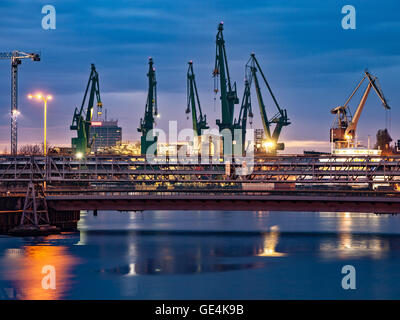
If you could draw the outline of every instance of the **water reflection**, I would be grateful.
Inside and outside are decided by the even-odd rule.
[[[104,273],[109,273],[121,275],[135,276],[136,275],[161,275],[184,274],[195,274],[215,272],[221,272],[237,270],[262,268],[266,266],[266,262],[258,262],[242,264],[200,264],[182,263],[179,268],[175,268],[173,264],[163,261],[148,260],[146,261],[139,261],[136,263],[132,263],[128,265],[120,266],[113,268],[105,269],[101,269],[100,272]]]
[[[223,234],[214,232],[205,234],[196,232],[135,232],[131,233],[121,232],[117,237],[125,237],[127,241],[124,246],[119,249],[125,254],[127,263],[122,265],[101,268],[98,272],[105,273],[134,276],[139,275],[198,274],[202,273],[223,272],[237,270],[262,268],[266,266],[266,261],[230,261],[248,257],[254,257],[263,252],[270,252],[275,250],[279,233],[274,231],[263,236],[258,233],[250,235],[229,236],[226,238]],[[91,232],[88,232],[87,238],[90,246]],[[241,241],[247,237],[251,237],[251,241]]]
[[[27,242],[21,248],[15,249],[9,249],[5,252],[7,258],[4,265],[5,274],[3,274],[14,291],[18,294],[17,298],[21,299],[38,300],[61,299],[70,288],[71,284],[71,271],[78,260],[70,254],[67,246],[63,245],[51,246],[51,242],[66,237],[62,235],[53,235],[46,238],[45,242],[41,242],[37,239],[33,242]],[[47,275],[42,273],[42,268],[47,265],[54,266],[56,273],[56,290],[42,288],[42,279]]]
[[[388,272],[375,273],[376,278],[387,274],[384,291],[398,290],[391,285],[391,275],[395,276],[400,256],[400,235],[393,234],[392,230],[399,231],[398,218],[391,218],[349,213],[326,213],[316,214],[255,212],[248,215],[207,213],[178,215],[174,213],[145,213],[141,219],[137,214],[101,214],[86,220],[85,226],[93,230],[83,231],[78,235],[59,235],[33,240],[5,237],[0,240],[0,288],[15,288],[23,294],[16,298],[31,299],[61,299],[65,298],[88,299],[136,298],[140,299],[187,298],[243,298],[240,292],[247,289],[246,298],[287,298],[291,295],[274,288],[298,292],[292,298],[302,298],[313,292],[327,298],[332,297],[331,286],[320,286],[322,275],[331,271],[333,266],[359,259],[358,263],[368,267],[377,263],[371,259],[381,259],[378,264]],[[54,265],[56,269],[57,287],[55,291],[41,289],[43,265]],[[131,223],[135,224],[134,229],[126,230]],[[263,286],[264,281],[271,286]],[[376,297],[372,294],[364,297]],[[299,270],[304,270],[301,276]]]
[[[262,251],[258,254],[258,256],[277,257],[282,257],[287,255],[286,253],[278,252],[276,251],[276,247],[278,243],[279,239],[279,227],[277,226],[272,226],[270,232],[265,234],[264,237],[264,247]]]
[[[359,235],[355,235],[351,234],[353,222],[353,213],[346,212],[340,215],[339,224],[339,231],[341,231],[338,235],[338,239],[332,239],[321,241],[320,247],[321,255],[328,258],[338,258],[343,259],[353,257],[353,258],[370,257],[375,259],[382,258],[389,249],[389,241],[378,237],[362,237]]]

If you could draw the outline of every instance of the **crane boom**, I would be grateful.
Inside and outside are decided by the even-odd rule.
[[[216,80],[219,76],[220,83],[220,87],[221,113],[222,119],[217,119],[216,123],[221,131],[226,128],[232,130],[233,126],[234,108],[235,104],[239,104],[239,100],[237,94],[236,84],[235,81],[232,87],[229,71],[225,45],[225,41],[223,35],[223,22],[221,22],[218,27],[218,32],[216,38],[216,52],[215,65],[213,73],[213,76]],[[215,88],[215,93],[219,90]]]
[[[102,104],[100,94],[99,81],[99,77],[94,64],[91,64],[91,71],[87,85],[85,91],[83,100],[80,109],[75,108],[72,124],[70,127],[71,130],[77,131],[77,137],[71,139],[72,148],[75,149],[76,155],[83,156],[89,153],[92,144],[95,137],[90,141],[90,128],[92,119],[94,104],[95,97],[97,102],[98,113],[101,113],[102,108]],[[85,104],[88,94],[89,92],[88,102],[85,111]]]
[[[245,87],[243,96],[240,110],[239,115],[237,120],[235,120],[234,127],[236,129],[241,129],[242,138],[241,142],[242,148],[242,154],[244,157],[245,153],[246,131],[247,129],[247,121],[248,117],[253,118],[252,108],[251,103],[251,96],[250,92],[251,84],[251,80],[245,79]]]
[[[194,132],[197,136],[201,136],[203,130],[209,128],[206,119],[206,115],[203,116],[199,97],[193,69],[193,62],[189,61],[189,65],[187,73],[187,107],[186,112],[187,114],[192,113],[192,123]],[[197,102],[199,116],[197,118],[197,111],[196,104]]]
[[[152,139],[148,140],[147,135],[154,127],[154,116],[158,116],[157,97],[157,85],[156,76],[153,59],[150,56],[149,61],[149,67],[147,75],[148,79],[148,93],[145,107],[145,111],[144,118],[140,118],[140,126],[137,131],[142,133],[141,140],[141,154],[144,155],[146,154],[148,149],[151,145],[157,141],[157,137],[152,137]]]
[[[286,109],[281,109],[271,88],[254,53],[252,53],[250,58],[246,66],[246,77],[250,79],[254,79],[255,88],[264,130],[266,137],[266,143],[268,147],[270,153],[274,153],[278,150],[284,150],[284,143],[278,143],[279,137],[283,127],[290,125]],[[263,98],[259,80],[257,76],[257,70],[261,75],[263,80],[274,102],[275,106],[278,111],[271,119],[268,119],[265,104]],[[271,125],[275,123],[275,128],[271,134]]]
[[[34,61],[40,61],[40,55],[37,53],[28,53],[20,51],[15,50],[11,52],[4,52],[0,53],[0,59],[7,59],[11,60],[11,154],[16,155],[17,153],[17,118],[19,114],[18,107],[18,65],[22,63],[21,59],[30,59]]]
[[[385,110],[390,110],[390,107],[387,102],[379,85],[377,78],[372,75],[366,70],[364,72],[364,76],[353,91],[344,104],[344,105],[336,107],[331,110],[331,113],[336,115],[334,125],[331,129],[331,141],[335,143],[336,148],[342,148],[349,145],[350,143],[354,144],[354,139],[356,135],[356,129],[370,91],[373,87]],[[368,80],[368,84],[358,105],[353,117],[351,117],[350,110],[348,104],[359,89],[365,80]]]

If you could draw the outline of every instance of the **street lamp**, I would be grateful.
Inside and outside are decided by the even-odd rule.
[[[47,154],[47,102],[48,100],[52,100],[52,96],[50,95],[43,95],[40,93],[38,93],[34,95],[30,94],[28,96],[29,99],[37,98],[35,99],[44,101],[44,147],[43,145],[44,156],[48,155]]]

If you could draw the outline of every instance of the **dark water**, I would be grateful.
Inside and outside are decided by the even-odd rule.
[[[329,213],[251,212],[160,212],[137,213],[100,212],[96,218],[89,213],[80,215],[79,232],[39,238],[24,238],[0,237],[0,299],[12,298],[23,299],[357,299],[400,299],[400,216],[378,216],[371,214]],[[356,290],[344,290],[341,285],[342,277],[341,268],[349,264],[356,268]],[[42,268],[46,265],[54,266],[56,273],[56,290],[42,288]]]

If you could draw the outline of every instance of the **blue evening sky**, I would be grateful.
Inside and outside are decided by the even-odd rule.
[[[358,138],[366,143],[368,134],[375,141],[376,131],[388,123],[393,140],[400,138],[399,113],[400,90],[398,77],[400,73],[400,3],[395,0],[376,1],[366,0],[335,1],[307,0],[302,1],[274,0],[253,1],[223,0],[180,1],[162,0],[81,1],[73,0],[42,1],[2,0],[0,5],[0,51],[20,50],[41,52],[42,62],[23,61],[19,69],[19,106],[21,113],[19,124],[19,144],[40,142],[42,138],[43,115],[41,105],[26,99],[26,94],[39,90],[53,94],[55,99],[49,104],[48,131],[50,143],[69,145],[72,134],[69,129],[75,106],[80,106],[90,69],[90,63],[95,63],[99,73],[102,99],[110,118],[117,118],[123,129],[123,140],[133,141],[138,139],[137,127],[144,112],[147,86],[147,60],[150,55],[155,61],[158,83],[158,103],[161,117],[156,126],[167,129],[169,120],[177,120],[180,128],[190,127],[190,123],[185,114],[187,61],[193,59],[203,109],[211,126],[215,127],[215,119],[220,116],[219,98],[214,108],[213,80],[211,76],[214,64],[216,28],[219,22],[224,20],[227,51],[231,76],[237,83],[240,98],[243,92],[244,67],[250,53],[254,51],[281,106],[287,109],[292,125],[283,129],[282,139],[288,145],[287,152],[301,152],[305,149],[328,149],[329,129],[333,120],[330,109],[343,103],[362,76],[362,71],[366,68],[379,78],[383,91],[392,108],[389,118],[372,90],[359,125]],[[10,62],[0,59],[0,148],[9,147],[10,74]],[[344,30],[341,26],[341,7],[350,3],[356,8],[357,30]],[[41,8],[47,4],[55,5],[57,15],[56,30],[43,30],[41,26]],[[253,105],[255,116],[253,128],[261,127],[259,112],[254,95]],[[269,116],[274,113],[270,99],[266,99]],[[360,96],[351,104],[353,112]]]

